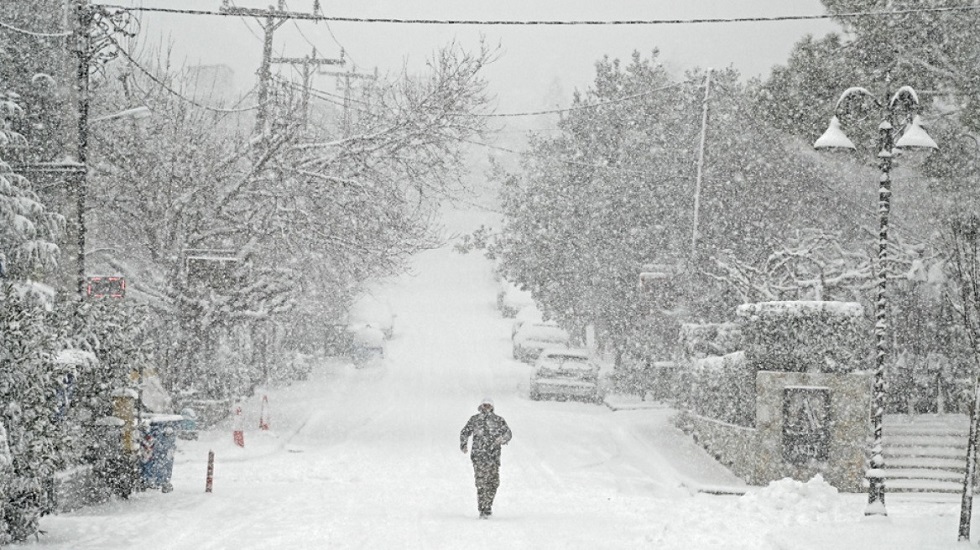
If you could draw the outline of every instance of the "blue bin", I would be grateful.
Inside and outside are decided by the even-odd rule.
[[[183,421],[183,417],[172,415],[161,415],[145,419],[141,431],[142,435],[141,446],[141,470],[144,487],[159,488],[165,493],[171,492],[173,488],[171,482],[177,435]]]

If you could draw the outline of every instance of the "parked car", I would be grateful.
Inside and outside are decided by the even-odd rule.
[[[532,400],[539,400],[546,396],[562,400],[570,398],[585,400],[596,403],[603,403],[604,393],[599,381],[600,366],[591,360],[589,351],[585,349],[571,348],[551,348],[542,351],[535,364],[535,370],[531,377],[529,395]]]
[[[356,367],[364,366],[374,361],[385,358],[385,337],[384,333],[381,329],[368,325],[355,326],[350,328],[351,338],[351,357]]]
[[[569,347],[569,333],[553,323],[524,323],[513,337],[513,358],[529,363],[534,362],[544,348]]]

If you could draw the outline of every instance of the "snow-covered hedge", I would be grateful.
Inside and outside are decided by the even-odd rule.
[[[755,380],[755,369],[748,363],[744,352],[739,351],[721,356],[712,356],[692,360],[683,372],[683,398],[685,409],[697,415],[732,424],[749,427],[754,426],[756,401]]]
[[[801,372],[849,373],[866,367],[870,349],[869,329],[860,304],[852,302],[814,301],[780,301],[745,304],[738,307],[736,312],[742,327],[744,348],[748,361],[755,370]]]
[[[16,292],[10,283],[0,284],[0,416],[0,420],[6,427],[10,460],[0,487],[0,515],[4,520],[0,534],[0,543],[25,540],[37,533],[39,517],[51,506],[46,484],[58,470],[64,467],[70,447],[70,438],[65,425],[58,422],[55,413],[58,409],[59,395],[65,392],[64,370],[52,362],[58,339],[50,326],[50,315],[42,303]]]
[[[741,349],[742,336],[740,326],[736,323],[706,323],[702,324],[688,323],[683,323],[680,328],[679,337],[681,350],[685,359],[689,360],[702,357],[723,355],[737,351]]]

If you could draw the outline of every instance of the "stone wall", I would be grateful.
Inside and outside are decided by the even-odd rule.
[[[756,426],[759,432],[759,443],[755,479],[773,480],[788,477],[804,481],[819,473],[832,485],[842,491],[858,492],[863,489],[866,455],[866,442],[869,432],[869,406],[871,398],[871,376],[863,373],[838,374],[826,373],[802,373],[759,371],[757,378],[757,401]],[[826,459],[813,459],[801,464],[794,464],[786,460],[784,454],[784,401],[786,388],[825,388],[829,390],[828,431],[829,438]]]
[[[818,472],[832,485],[842,491],[859,492],[863,490],[868,430],[871,383],[869,375],[861,373],[839,374],[759,371],[757,377],[756,428],[750,428],[722,422],[686,412],[678,415],[676,423],[720,462],[751,484],[762,485],[786,477],[806,482]],[[787,439],[787,388],[791,393],[826,396],[826,408],[822,410],[796,410],[804,417],[810,418],[823,430],[821,438],[805,433],[800,437],[802,451],[792,445],[792,438]],[[796,423],[790,421],[791,434]]]
[[[758,429],[723,422],[683,411],[675,419],[675,424],[693,437],[694,441],[700,445],[720,463],[726,466],[735,474],[751,484],[757,484],[755,463],[758,446]]]

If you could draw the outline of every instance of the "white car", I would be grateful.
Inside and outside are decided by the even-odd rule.
[[[535,372],[531,375],[529,396],[533,400],[539,400],[545,397],[551,397],[561,400],[572,398],[598,403],[603,403],[604,393],[599,381],[600,366],[591,360],[589,350],[574,348],[545,349],[535,363]]]
[[[351,343],[351,357],[355,365],[359,367],[376,361],[385,357],[385,334],[381,329],[368,325],[358,325],[349,328]]]
[[[531,363],[537,359],[542,350],[547,348],[568,347],[570,338],[568,332],[553,323],[524,323],[513,336],[513,357],[524,362]]]

